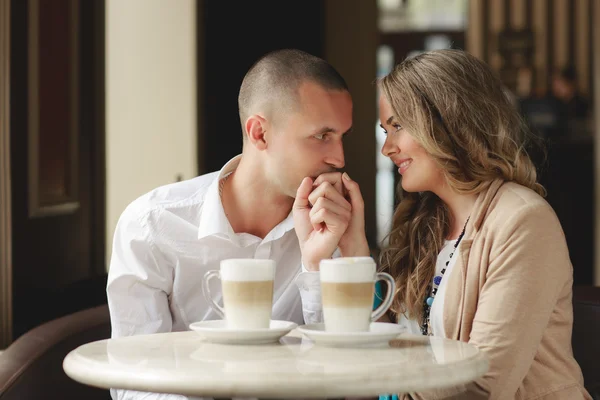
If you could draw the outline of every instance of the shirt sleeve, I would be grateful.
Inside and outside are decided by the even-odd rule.
[[[302,263],[301,272],[296,279],[296,284],[300,292],[304,321],[307,324],[323,322],[320,277],[319,272],[308,271]],[[340,250],[337,248],[331,258],[336,258],[341,256]]]
[[[111,338],[163,332],[170,332],[172,328],[172,320],[168,298],[172,290],[173,274],[155,244],[149,224],[150,215],[138,216],[129,206],[119,219],[115,232],[107,286],[107,297],[112,329]],[[187,400],[186,396],[111,389],[111,397],[115,400]]]
[[[304,322],[307,324],[322,322],[322,310],[321,293],[319,272],[307,271],[302,264],[302,271],[295,280],[299,290],[301,298]]]

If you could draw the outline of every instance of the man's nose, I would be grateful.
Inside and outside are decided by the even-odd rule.
[[[343,145],[340,141],[340,143],[336,145],[334,150],[331,153],[326,161],[326,163],[330,165],[336,169],[340,169],[344,167],[345,165],[345,161],[344,154]]]

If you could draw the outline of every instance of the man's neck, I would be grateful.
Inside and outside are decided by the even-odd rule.
[[[276,226],[288,217],[291,211],[294,199],[276,191],[272,184],[265,181],[263,175],[257,176],[256,169],[245,163],[243,157],[237,168],[224,183],[221,199],[226,216],[235,233],[249,233],[262,239]]]

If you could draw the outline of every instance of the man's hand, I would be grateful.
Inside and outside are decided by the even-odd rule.
[[[346,172],[342,176],[342,181],[349,200],[351,205],[351,220],[345,233],[340,240],[339,245],[341,256],[346,257],[370,256],[370,250],[366,236],[364,210],[364,201],[362,197],[358,183],[352,180]]]
[[[338,246],[342,256],[368,256],[370,252],[365,234],[364,221],[364,204],[358,184],[350,179],[346,173],[333,172],[320,175],[314,182],[309,178],[305,178],[298,190],[293,209],[296,230],[300,243],[304,265],[309,270],[318,271],[320,260],[330,257]]]
[[[325,182],[332,184],[338,191],[344,195],[344,199],[350,203],[351,209],[351,217],[346,231],[340,239],[338,246],[343,257],[369,256],[370,252],[365,232],[364,211],[364,203],[358,183],[352,180],[347,173],[329,173],[321,175],[315,179],[313,186],[319,186]],[[315,191],[309,198],[309,200],[313,198]]]
[[[315,271],[319,270],[319,262],[323,259],[330,258],[336,249],[342,236],[346,231],[351,218],[351,206],[337,188],[342,189],[341,173],[329,173],[330,177],[338,174],[337,181],[332,184],[329,180],[321,180],[318,185],[313,184],[312,178],[305,178],[298,189],[293,207],[293,213],[296,233],[298,237],[302,253],[303,263],[308,270]]]

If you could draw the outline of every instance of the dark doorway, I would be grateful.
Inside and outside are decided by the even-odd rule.
[[[230,159],[241,152],[242,142],[237,100],[240,85],[246,72],[259,57],[270,51],[282,48],[297,48],[322,57],[324,52],[324,26],[325,6],[322,0],[308,0],[293,3],[271,0],[258,2],[246,1],[235,2],[215,1],[198,2],[199,83],[199,144],[199,174],[217,171]]]
[[[12,0],[11,5],[11,46],[10,55],[11,77],[11,123],[10,127],[11,157],[13,248],[13,339],[43,322],[95,305],[105,303],[105,235],[104,72],[104,1],[62,0]]]

